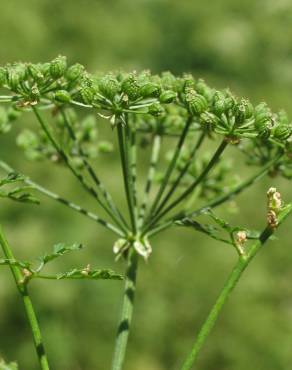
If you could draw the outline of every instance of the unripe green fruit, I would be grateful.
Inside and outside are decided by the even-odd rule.
[[[273,135],[276,139],[283,140],[283,141],[288,139],[291,135],[292,134],[292,130],[291,126],[287,125],[278,125],[274,130]]]
[[[66,57],[60,56],[59,56],[53,60],[50,64],[50,74],[52,78],[57,79],[63,76],[66,70],[67,66],[67,64]]]
[[[122,91],[128,96],[131,101],[136,100],[139,96],[139,90],[140,88],[137,79],[132,75],[131,75],[125,79],[122,83]]]
[[[141,86],[139,93],[140,91],[141,96],[145,98],[150,97],[158,97],[161,91],[161,89],[159,85],[155,83],[149,82]]]
[[[253,106],[252,105],[248,100],[244,99],[242,99],[239,104],[237,104],[234,108],[234,112],[236,120],[236,123],[240,123],[244,122],[244,120],[251,118],[254,112]]]
[[[31,89],[30,94],[30,99],[33,101],[38,101],[40,98],[40,94],[39,90],[37,86],[33,86]]]
[[[208,103],[205,97],[192,91],[191,92],[187,94],[186,99],[190,113],[193,115],[199,115],[205,111],[208,107]]]
[[[8,73],[7,78],[8,84],[11,89],[11,90],[16,92],[18,90],[20,82],[20,79],[18,74],[16,70],[15,69],[11,69],[7,71],[9,72]]]
[[[69,92],[65,90],[60,90],[55,93],[55,100],[62,103],[69,103],[71,100],[71,96]]]
[[[67,79],[71,82],[75,81],[81,77],[84,72],[85,69],[84,66],[78,63],[76,63],[68,68],[65,75]]]
[[[100,80],[98,86],[101,93],[106,97],[112,100],[115,96],[117,94],[120,92],[120,85],[116,78],[115,78],[112,76],[106,76]]]
[[[159,99],[161,103],[168,104],[172,102],[176,99],[177,94],[173,91],[169,90],[165,90],[167,91],[164,91],[160,94]]]
[[[44,77],[43,73],[41,72],[41,68],[38,66],[33,64],[29,64],[27,67],[28,72],[32,78],[36,81],[39,81],[43,79]]]
[[[80,90],[80,94],[82,99],[85,104],[91,105],[94,99],[95,95],[95,90],[94,88],[90,86],[86,86]]]
[[[258,137],[263,140],[267,140],[270,136],[271,134],[271,130],[267,127],[262,127],[262,128],[258,130]]]
[[[221,116],[221,114],[225,113],[227,109],[226,98],[223,93],[217,92],[214,94],[213,101],[213,110],[216,115]]]
[[[162,114],[164,111],[160,104],[158,103],[153,103],[153,104],[149,106],[148,111],[148,113],[154,116],[158,116]]]

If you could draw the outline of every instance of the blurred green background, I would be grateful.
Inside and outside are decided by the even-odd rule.
[[[90,71],[119,69],[132,70],[150,69],[154,72],[169,70],[176,73],[191,72],[219,88],[228,86],[239,95],[246,96],[256,103],[265,99],[274,110],[283,108],[292,114],[292,3],[288,0],[202,1],[132,0],[108,1],[88,0],[28,0],[24,1],[10,0],[1,2],[0,21],[0,64],[16,61],[47,61],[60,54],[67,55],[70,62],[82,62]],[[176,369],[189,349],[200,325],[207,313],[235,260],[233,251],[183,228],[173,230],[153,239],[153,254],[148,264],[141,263],[138,280],[138,289],[134,321],[126,365],[126,370],[157,370]],[[198,368],[206,370],[286,370],[292,367],[292,283],[291,218],[278,233],[279,240],[269,243],[252,265],[229,301],[199,360]],[[122,293],[122,282],[43,282],[33,282],[31,289],[53,370],[109,370]],[[109,267],[123,272],[123,264],[114,262],[112,250],[114,238],[97,225],[44,198],[41,207],[19,205],[4,201],[0,204],[0,219],[17,256],[28,259],[41,254],[57,242],[81,241],[87,246],[86,250],[66,258],[58,264],[60,269],[90,262],[95,267]],[[21,370],[33,370],[38,368],[29,332],[12,278],[6,268],[0,269],[0,354],[10,360],[18,360]],[[9,135],[0,139],[0,156],[49,188],[91,207],[93,203],[85,195],[71,176],[49,164],[28,163],[14,143],[17,128]],[[265,222],[265,190],[275,184],[288,199],[292,199],[291,183],[280,179],[265,179],[236,200],[241,213],[231,214],[224,208],[221,213],[231,222],[253,227],[262,227]],[[124,202],[122,189],[117,185],[120,175],[117,156],[102,158],[99,162],[100,173],[116,198]],[[27,115],[21,126],[32,118]],[[248,174],[241,171],[240,175],[243,179]]]

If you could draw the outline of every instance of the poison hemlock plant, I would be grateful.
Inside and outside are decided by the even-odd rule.
[[[214,214],[214,208],[226,203],[251,186],[265,175],[292,178],[292,129],[285,112],[273,113],[265,103],[254,106],[246,99],[239,99],[228,90],[216,90],[210,87],[202,80],[195,80],[190,74],[177,77],[168,72],[153,76],[147,71],[139,73],[112,73],[101,75],[90,75],[80,63],[68,67],[66,57],[59,56],[51,62],[42,64],[18,63],[0,68],[0,87],[4,94],[0,96],[0,133],[5,134],[21,114],[27,113],[35,117],[36,127],[32,130],[24,129],[17,138],[17,142],[30,160],[48,160],[67,168],[107,216],[103,218],[96,214],[42,186],[12,168],[1,157],[0,168],[8,175],[0,181],[0,196],[16,201],[38,203],[37,193],[44,195],[89,218],[116,235],[117,239],[113,247],[116,257],[126,261],[124,298],[111,370],[122,370],[125,357],[133,310],[138,263],[141,258],[148,260],[152,252],[151,237],[172,227],[189,227],[216,240],[230,245],[238,255],[238,260],[212,309],[198,334],[195,342],[181,369],[186,370],[191,369],[225,302],[246,268],[261,248],[291,211],[292,205],[283,203],[280,193],[274,188],[269,188],[266,227],[262,232],[231,225]],[[78,243],[72,246],[59,244],[49,253],[39,259],[39,264],[15,259],[2,231],[0,240],[4,255],[0,261],[0,265],[9,265],[24,303],[28,319],[31,325],[41,369],[49,368],[38,324],[28,292],[28,285],[34,278],[53,279],[121,279],[120,275],[108,270],[93,270],[89,266],[54,275],[43,274],[46,264],[67,253],[82,248]],[[128,215],[120,210],[92,164],[100,152],[111,153],[115,148],[112,142],[99,140],[97,132],[98,119],[107,121],[116,136]],[[236,172],[224,157],[225,149],[231,146],[240,153],[246,165],[255,168],[253,175],[245,180],[238,180]],[[142,175],[145,179],[144,190],[139,188],[137,178],[141,174],[136,162],[146,146],[151,148],[147,173]],[[173,150],[167,155],[167,165],[161,170],[161,163],[165,164],[162,143],[171,141]],[[211,156],[201,149],[207,141],[220,144]],[[207,223],[201,223],[201,217],[207,218]],[[201,207],[195,206],[200,201]]]

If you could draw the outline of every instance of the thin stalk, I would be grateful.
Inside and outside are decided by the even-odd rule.
[[[21,283],[23,276],[18,266],[14,265],[9,265],[10,269],[14,278],[16,285],[22,299],[24,306],[28,322],[30,326],[38,359],[42,370],[49,370],[49,366],[41,334],[40,329],[33,305],[28,292],[27,286]],[[14,256],[10,247],[5,237],[0,225],[0,243],[4,254],[7,259],[15,260]]]
[[[27,177],[23,180],[27,185],[31,186],[36,190],[50,198],[51,198],[58,202],[91,219],[96,222],[120,236],[124,236],[125,235],[122,230],[121,230],[115,226],[101,218],[95,214],[68,200],[49,190],[38,184]],[[3,161],[0,161],[0,168],[1,168],[8,173],[13,172],[17,172],[11,167]]]
[[[69,159],[67,155],[64,151],[59,145],[51,133],[49,128],[39,113],[36,107],[32,105],[32,108],[35,114],[37,119],[48,138],[58,153],[64,161],[73,174],[79,181],[86,191],[95,198],[100,205],[123,231],[126,232],[126,230],[114,213],[102,202],[97,193],[93,187],[87,183],[83,176],[78,172],[76,170],[71,164]]]
[[[153,181],[155,174],[160,152],[161,142],[161,137],[158,133],[154,136],[151,156],[149,169],[145,188],[143,201],[141,206],[139,216],[139,220],[140,226],[144,219],[148,201],[149,201],[149,197],[152,186]]]
[[[148,234],[149,237],[154,235],[170,227],[173,223],[181,218],[186,217],[194,217],[200,215],[205,209],[210,208],[214,208],[231,199],[245,190],[253,184],[258,181],[264,176],[265,176],[272,167],[279,159],[281,157],[282,153],[281,153],[272,160],[262,167],[260,171],[241,183],[233,189],[227,193],[221,196],[215,198],[205,205],[201,207],[196,210],[186,213],[182,211],[178,213],[165,222],[152,229]]]
[[[182,149],[183,145],[189,129],[192,122],[193,118],[191,115],[186,122],[185,125],[178,142],[174,153],[171,161],[166,172],[161,185],[158,193],[155,199],[151,208],[148,216],[148,220],[154,213],[166,188],[168,184],[169,180],[174,169],[178,158]]]
[[[120,155],[122,167],[124,186],[127,200],[128,206],[133,232],[136,233],[136,222],[134,210],[133,198],[132,183],[130,175],[128,158],[127,145],[127,137],[125,141],[124,137],[123,128],[121,122],[117,125],[118,140],[119,144]]]
[[[225,283],[223,288],[209,314],[202,326],[199,332],[192,348],[181,368],[181,370],[191,370],[197,359],[199,353],[207,338],[214,326],[222,309],[233,289],[234,289],[243,273],[257,253],[274,232],[276,230],[268,226],[267,226],[260,236],[258,241],[253,244],[246,255],[240,256],[235,266]],[[282,223],[292,210],[291,204],[281,217],[279,217],[279,224]]]
[[[170,211],[178,204],[185,199],[188,195],[192,193],[195,189],[207,175],[214,166],[218,161],[221,155],[225,149],[228,144],[227,140],[223,139],[210,161],[206,167],[194,182],[175,200],[163,211],[152,218],[151,222],[147,225],[146,226],[143,232],[144,235],[148,230],[150,230],[153,225],[160,219]]]
[[[91,177],[110,208],[123,223],[126,228],[128,227],[126,222],[122,215],[117,208],[113,201],[111,196],[101,181],[88,161],[87,162],[86,156],[80,144],[79,143],[66,112],[62,109],[61,111],[67,130],[72,141],[73,141],[77,148],[78,153],[80,156],[84,166]]]
[[[114,353],[112,366],[112,370],[121,370],[124,362],[127,346],[131,323],[132,319],[134,302],[136,286],[136,279],[138,263],[138,256],[134,249],[130,249],[127,259],[127,265],[125,285],[124,295],[122,309],[121,317],[119,322]]]
[[[187,172],[195,156],[203,141],[205,136],[205,132],[202,132],[198,139],[198,140],[195,146],[191,152],[189,157],[185,165],[180,172],[177,177],[172,186],[160,204],[156,212],[156,214],[160,214],[159,213],[164,207],[172,195],[173,193],[177,188],[184,176]]]
[[[136,137],[136,133],[134,129],[130,127],[129,131],[130,147],[128,150],[129,154],[128,162],[129,160],[131,178],[132,188],[133,198],[133,202],[135,218],[135,223],[137,226],[138,214],[138,210],[137,189],[137,154]]]

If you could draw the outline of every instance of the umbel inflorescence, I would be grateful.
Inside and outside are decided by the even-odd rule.
[[[292,127],[285,112],[273,113],[265,102],[255,106],[247,99],[240,99],[228,90],[217,90],[208,86],[204,81],[187,74],[177,77],[168,72],[153,76],[149,71],[128,73],[118,72],[91,75],[81,64],[68,65],[65,57],[60,56],[50,62],[41,64],[23,63],[10,64],[0,68],[0,127],[0,133],[5,134],[21,114],[32,112],[38,124],[33,130],[24,129],[17,138],[18,145],[23,148],[28,158],[35,160],[49,160],[66,166],[106,213],[107,219],[101,217],[35,183],[27,177],[20,177],[25,185],[92,219],[116,234],[118,238],[113,249],[117,256],[127,257],[126,292],[135,290],[136,269],[139,255],[147,259],[152,251],[150,240],[153,235],[172,226],[189,226],[218,240],[227,241],[215,235],[218,230],[213,226],[200,224],[195,218],[204,213],[231,237],[227,242],[235,247],[243,266],[240,271],[242,272],[257,250],[259,245],[265,242],[282,220],[283,205],[276,211],[268,207],[268,229],[262,234],[231,226],[213,214],[212,209],[234,197],[266,174],[272,176],[281,175],[288,179],[292,179]],[[125,195],[128,211],[120,210],[92,164],[100,152],[109,153],[114,150],[114,141],[100,141],[96,131],[100,120],[107,120],[117,137]],[[243,155],[246,165],[258,167],[250,178],[234,181],[235,172],[223,155],[227,146],[233,146]],[[113,370],[120,369],[124,358],[128,329],[118,333],[116,350],[113,363]],[[137,160],[146,146],[151,148],[148,170],[143,175],[137,167]],[[34,199],[30,194],[22,193],[22,187],[16,190],[2,191],[2,196],[24,202]],[[167,164],[161,170],[162,144],[171,139],[171,151],[167,153]],[[125,294],[123,316],[130,322],[133,301]],[[220,142],[212,155],[207,154],[202,149],[207,141]],[[257,239],[257,248],[244,249],[247,239]],[[1,158],[0,167],[11,175],[13,171]],[[144,182],[142,191],[137,185],[137,176],[141,176]],[[203,205],[196,208],[198,198]],[[183,369],[189,369],[190,360]]]

